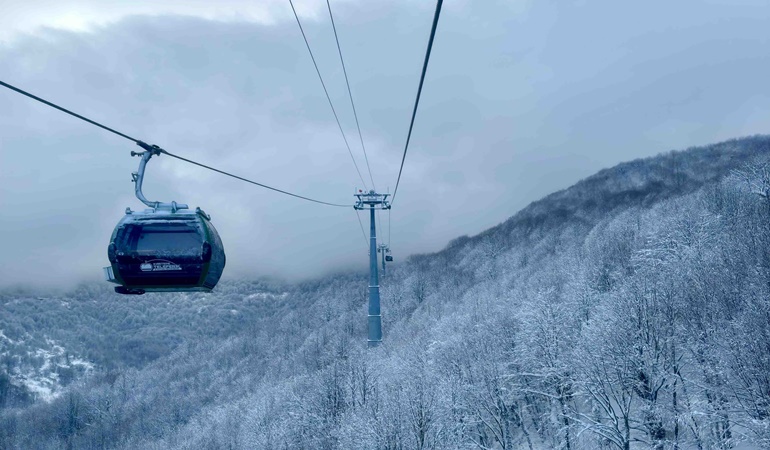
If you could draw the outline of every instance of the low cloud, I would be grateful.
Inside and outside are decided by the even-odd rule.
[[[766,26],[750,4],[712,4],[706,8],[660,2],[646,3],[631,20],[605,1],[582,5],[500,1],[452,3],[444,10],[392,218],[391,243],[397,262],[409,254],[437,250],[459,235],[475,234],[502,221],[528,203],[616,162],[741,135],[768,132],[768,115],[761,113],[770,91],[762,75],[768,71]],[[36,23],[29,11],[13,10],[0,20],[9,37],[0,48],[0,78],[174,153],[301,195],[352,205],[354,189],[361,185],[290,12],[285,1],[216,3],[189,2],[106,7],[104,2],[64,2],[62,10],[75,11],[86,25],[58,21],[57,3]],[[0,114],[0,234],[4,250],[0,255],[0,286],[29,283],[60,286],[99,276],[110,234],[126,207],[141,209],[129,178],[139,162],[128,153],[138,148],[129,142],[4,89],[0,94],[6,114]],[[229,252],[226,276],[245,277],[267,274],[291,278],[318,276],[330,271],[366,267],[366,247],[354,210],[311,204],[256,187],[163,156],[151,161],[144,192],[150,199],[198,205],[211,214]],[[432,3],[395,2],[336,2],[337,25],[377,189],[394,189],[432,16]],[[367,174],[324,2],[297,1],[318,62],[362,173]]]

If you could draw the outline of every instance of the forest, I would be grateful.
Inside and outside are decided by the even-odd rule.
[[[531,204],[504,222],[476,236],[459,237],[435,254],[414,255],[390,268],[382,279],[383,345],[373,349],[366,348],[366,273],[346,273],[295,283],[272,280],[224,280],[212,294],[152,294],[128,298],[111,293],[108,286],[86,284],[68,293],[45,294],[17,289],[0,292],[0,449],[529,449],[770,449],[770,136],[754,136],[623,163]],[[48,397],[37,396],[22,379],[46,373],[52,381]]]

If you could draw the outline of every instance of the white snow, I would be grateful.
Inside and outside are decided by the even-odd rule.
[[[66,353],[66,349],[54,340],[46,337],[45,341],[46,347],[30,349],[25,353],[32,358],[31,363],[17,365],[11,373],[11,382],[15,385],[24,387],[38,400],[49,402],[60,396],[63,390],[60,381],[57,369],[64,368],[78,367],[79,372],[86,375],[94,370],[94,365],[88,361]],[[9,338],[0,332],[0,337],[12,342]]]
[[[58,397],[62,393],[55,391],[57,381],[50,378],[29,378],[22,376],[18,381],[34,394],[37,399],[49,402]]]
[[[3,330],[0,329],[0,339],[3,339],[7,341],[12,344],[15,344],[15,341],[11,339],[4,334]]]
[[[274,298],[282,299],[288,296],[288,293],[286,292],[280,294],[276,294],[263,292],[259,292],[257,293],[251,294],[245,297],[245,300],[251,300],[258,299],[262,300]]]

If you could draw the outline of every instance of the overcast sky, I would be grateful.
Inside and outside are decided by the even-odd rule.
[[[615,0],[551,1],[446,0],[444,6],[414,132],[392,216],[391,246],[397,262],[410,254],[440,250],[451,239],[480,232],[505,220],[530,202],[621,161],[767,131],[770,127],[770,7],[765,0],[619,2]],[[353,203],[354,188],[362,188],[286,0],[168,1],[40,0],[0,0],[0,80],[13,84],[167,150],[282,189],[336,203]],[[100,277],[110,233],[127,206],[141,210],[129,178],[140,160],[129,155],[136,145],[1,87],[0,96],[0,285],[68,286]],[[144,193],[152,200],[185,202],[209,212],[223,239],[228,257],[225,278],[271,275],[294,279],[367,266],[367,247],[354,211],[308,203],[227,178],[165,156],[150,162]],[[435,4],[427,0],[332,0],[332,5],[376,187],[383,192],[395,184]],[[366,170],[324,1],[295,0],[308,36],[362,173]],[[382,215],[382,232],[388,237],[387,215]]]

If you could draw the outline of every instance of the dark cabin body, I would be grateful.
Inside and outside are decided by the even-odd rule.
[[[113,232],[108,249],[108,256],[111,266],[104,269],[107,280],[122,285],[115,288],[116,292],[127,294],[142,294],[146,292],[174,292],[195,291],[210,292],[217,284],[225,267],[226,259],[221,239],[210,221],[210,217],[198,208],[195,212],[187,211],[158,211],[150,209],[140,213],[128,210]]]

